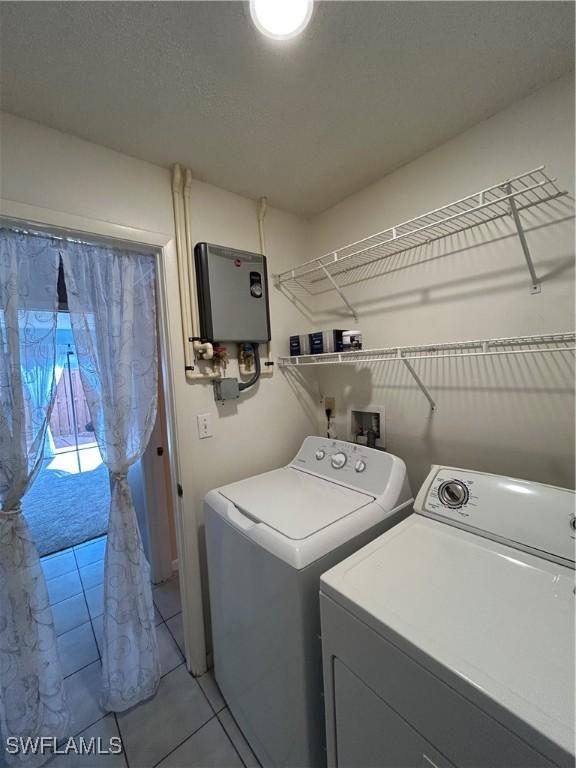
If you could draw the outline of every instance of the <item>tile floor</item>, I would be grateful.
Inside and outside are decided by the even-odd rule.
[[[160,686],[155,697],[124,713],[110,714],[100,709],[98,702],[100,681],[103,598],[103,564],[105,536],[42,560],[52,606],[65,678],[65,684],[73,717],[71,736],[102,737],[106,743],[111,736],[121,736],[124,750],[123,755],[91,756],[56,756],[47,764],[53,768],[220,768],[258,768],[259,764],[229,712],[211,673],[196,679],[189,674],[184,663],[184,644],[178,578],[153,588],[162,671]]]

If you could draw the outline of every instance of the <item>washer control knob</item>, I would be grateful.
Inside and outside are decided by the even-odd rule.
[[[332,467],[336,469],[340,469],[345,466],[347,461],[347,457],[345,453],[341,452],[336,452],[338,453],[333,454],[331,458],[331,463]]]
[[[367,467],[366,462],[362,460],[358,460],[355,465],[355,470],[356,472],[361,473],[365,471]]]
[[[446,480],[438,489],[438,496],[443,505],[452,509],[457,509],[467,503],[470,496],[468,489],[464,483],[460,480]]]
[[[462,482],[458,480],[450,480],[442,483],[439,488],[438,495],[441,503],[450,508],[457,508],[461,507],[467,503],[469,499],[469,492],[467,486]]]
[[[320,449],[315,452],[315,458],[320,461],[321,460],[326,456],[325,451],[321,449]]]
[[[573,531],[576,531],[576,515],[573,514],[570,519],[570,525]]]

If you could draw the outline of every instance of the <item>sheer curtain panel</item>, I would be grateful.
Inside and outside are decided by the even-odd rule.
[[[110,472],[111,500],[104,578],[103,706],[109,710],[122,711],[153,695],[159,683],[160,672],[149,567],[143,548],[127,477],[129,467],[141,457],[147,445],[156,418],[158,383],[155,288],[155,260],[153,256],[104,247],[68,242],[61,247],[71,321],[82,382],[101,455]]]
[[[31,485],[42,461],[45,436],[55,389],[55,354],[56,348],[58,248],[52,239],[0,229],[0,729],[4,740],[10,737],[65,737],[69,720],[53,622],[46,585],[38,554],[21,511],[21,499]],[[6,754],[5,759],[11,764],[41,765],[49,756],[20,754]]]

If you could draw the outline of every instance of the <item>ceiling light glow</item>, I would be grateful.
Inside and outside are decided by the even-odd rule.
[[[269,37],[276,39],[290,39],[301,33],[310,21],[313,8],[313,0],[250,0],[250,10],[253,22],[260,32]]]

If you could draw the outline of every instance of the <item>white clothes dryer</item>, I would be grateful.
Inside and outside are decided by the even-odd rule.
[[[485,768],[574,767],[575,635],[574,555],[575,537],[575,492],[534,482],[434,465],[415,502],[416,513],[322,576],[321,603],[327,732],[328,765],[340,768],[378,767]]]

